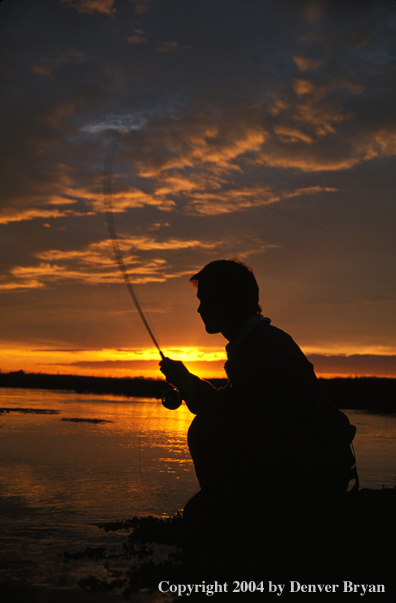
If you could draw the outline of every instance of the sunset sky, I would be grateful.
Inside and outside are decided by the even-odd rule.
[[[187,279],[210,260],[237,257],[251,264],[259,283],[263,313],[294,338],[322,375],[372,375],[396,377],[396,201],[396,2],[392,0],[50,0],[4,0],[0,3],[2,96],[0,244],[1,248],[0,299],[1,309],[0,368],[3,372],[22,369],[35,372],[159,377],[159,357],[135,309],[117,265],[105,221],[104,174],[111,172],[113,215],[123,257],[138,296],[163,351],[202,376],[223,376],[224,338],[206,334],[197,311],[196,292]]]

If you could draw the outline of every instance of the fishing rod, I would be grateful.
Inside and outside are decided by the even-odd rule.
[[[158,351],[162,360],[166,358],[161,349],[146,318],[131,282],[129,276],[120,248],[118,236],[115,227],[114,218],[112,208],[112,169],[119,140],[115,139],[108,149],[105,161],[103,185],[106,223],[110,236],[117,263],[132,300],[145,327],[150,337]],[[164,392],[162,399],[162,404],[167,408],[171,410],[177,409],[182,403],[182,399],[180,393],[177,389],[171,388]]]

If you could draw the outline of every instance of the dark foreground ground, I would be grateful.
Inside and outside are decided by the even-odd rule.
[[[172,518],[162,519],[147,517],[97,525],[98,530],[119,531],[125,534],[124,543],[116,548],[90,548],[83,551],[67,551],[64,555],[65,563],[79,565],[86,573],[73,588],[53,588],[11,582],[0,584],[0,602],[5,603],[120,603],[131,601],[138,603],[195,600],[207,600],[207,594],[178,596],[158,591],[160,581],[181,586],[186,582],[180,568],[181,515]],[[326,596],[330,603],[359,601],[377,603],[396,603],[396,550],[394,545],[396,540],[396,488],[377,490],[365,489],[350,495],[346,528],[340,547],[348,552],[348,561],[343,580],[368,586],[366,593],[359,587],[357,592],[319,594],[298,592],[290,593],[290,582],[286,582],[286,588],[281,596],[268,592],[268,584],[271,576],[263,572],[263,592],[245,593],[265,601],[298,601],[313,602]],[[237,603],[242,602],[242,592],[225,594],[213,593],[214,600],[227,600],[232,596]],[[310,584],[316,586],[315,576],[311,576]],[[290,580],[299,581],[299,576],[290,576]],[[244,580],[243,576],[236,576],[236,580]],[[385,592],[381,592],[380,585],[384,585]]]

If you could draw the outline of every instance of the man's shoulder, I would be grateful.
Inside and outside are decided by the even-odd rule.
[[[271,322],[263,320],[257,323],[254,329],[252,330],[251,335],[252,340],[258,343],[263,342],[275,342],[277,341],[285,343],[295,343],[291,336],[286,332],[270,323]]]
[[[301,349],[291,336],[291,335],[279,328],[267,322],[261,321],[251,333],[251,338],[248,344],[253,354],[259,356],[268,358],[269,364],[276,364],[291,366],[312,366]]]

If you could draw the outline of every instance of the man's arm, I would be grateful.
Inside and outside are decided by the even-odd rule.
[[[160,363],[160,370],[165,376],[167,382],[177,388],[190,411],[194,414],[207,414],[209,415],[221,413],[225,399],[225,390],[218,390],[211,384],[190,373],[181,361],[175,361],[165,357]]]

